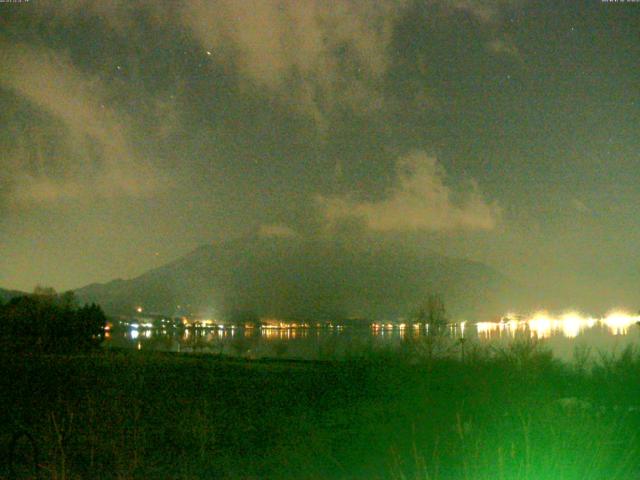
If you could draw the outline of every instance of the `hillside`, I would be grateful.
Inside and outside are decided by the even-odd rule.
[[[103,284],[93,284],[77,290],[76,294],[83,301],[97,302],[110,313],[129,313],[139,304],[148,312],[179,313],[191,312],[204,315],[223,316],[242,311],[250,311],[262,316],[318,319],[342,317],[360,317],[374,319],[395,318],[412,313],[431,291],[442,295],[452,315],[474,318],[496,315],[513,305],[513,289],[509,280],[498,272],[480,263],[440,256],[387,243],[353,245],[336,241],[283,238],[250,238],[203,246],[173,262],[128,280],[116,280]]]

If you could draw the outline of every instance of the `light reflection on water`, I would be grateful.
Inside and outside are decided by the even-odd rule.
[[[315,359],[357,355],[359,349],[399,346],[403,340],[429,335],[430,325],[386,322],[362,326],[332,327],[301,326],[294,328],[227,327],[216,325],[207,328],[159,329],[144,328],[138,324],[136,328],[114,329],[105,340],[105,346],[111,346],[182,352],[199,352],[246,356],[252,358],[275,357]],[[577,346],[590,347],[595,351],[618,351],[628,345],[640,345],[640,315],[633,315],[619,311],[612,312],[601,318],[585,316],[573,311],[555,315],[542,311],[527,317],[510,314],[495,322],[454,322],[441,327],[440,331],[453,340],[466,339],[482,344],[505,346],[516,339],[531,339],[540,340],[560,358],[570,359]]]
[[[546,339],[555,336],[560,336],[571,339],[577,337],[586,331],[597,327],[606,330],[610,336],[628,335],[630,329],[640,321],[640,315],[632,315],[624,312],[614,311],[599,319],[593,317],[583,316],[575,312],[568,312],[558,316],[552,316],[545,312],[537,312],[529,318],[522,319],[514,315],[508,315],[499,322],[477,322],[476,327],[479,338],[488,339],[507,335],[513,338],[519,333],[538,339]]]

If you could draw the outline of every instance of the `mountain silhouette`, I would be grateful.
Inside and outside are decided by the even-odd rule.
[[[481,263],[442,256],[394,242],[364,242],[318,239],[252,237],[205,245],[172,262],[128,280],[119,279],[103,284],[92,284],[74,291],[81,301],[98,303],[109,313],[128,314],[140,305],[147,312],[169,314],[195,314],[223,318],[238,312],[251,312],[256,315],[291,319],[322,320],[340,318],[395,319],[412,315],[431,294],[441,295],[449,313],[457,318],[482,319],[500,314],[513,305],[514,283],[495,270]]]

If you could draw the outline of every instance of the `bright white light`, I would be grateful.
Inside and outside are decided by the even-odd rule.
[[[507,332],[513,337],[515,337],[517,331],[520,324],[517,320],[513,319],[510,319],[509,321],[502,325],[506,326]]]
[[[577,337],[579,333],[585,329],[589,320],[580,316],[577,312],[568,312],[563,314],[560,320],[561,330],[564,336],[568,338],[573,338]]]
[[[476,325],[477,331],[479,336],[487,338],[490,336],[492,332],[499,331],[501,327],[500,326],[501,324],[494,322],[478,322]]]
[[[542,311],[540,312],[536,312],[533,317],[527,321],[531,333],[535,335],[537,338],[542,339],[547,338],[551,336],[554,321],[546,312]]]
[[[545,339],[557,334],[561,335],[567,338],[575,338],[586,330],[598,325],[604,326],[612,335],[626,335],[633,324],[640,323],[640,315],[632,315],[623,311],[614,311],[599,319],[583,315],[574,311],[566,312],[559,316],[552,315],[544,311],[539,311],[528,317],[523,317],[510,313],[504,316],[502,321],[498,323],[488,322],[478,322],[477,329],[479,336],[487,338],[496,330],[501,332],[505,331],[513,337],[517,331],[528,331],[530,336],[541,339]]]
[[[640,321],[640,316],[634,316],[622,311],[612,311],[602,321],[603,323],[613,335],[626,335],[630,326]]]

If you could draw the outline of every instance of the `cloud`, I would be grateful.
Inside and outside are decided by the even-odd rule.
[[[140,18],[139,13],[144,12],[150,20],[159,23],[166,23],[170,18],[179,2],[159,2],[155,0],[111,0],[107,1],[83,0],[66,0],[62,2],[58,0],[39,0],[38,8],[35,13],[51,21],[56,21],[65,24],[72,24],[77,20],[78,16],[99,18],[103,22],[112,30],[121,34],[131,34],[135,29]]]
[[[291,228],[285,225],[279,224],[266,224],[260,226],[258,233],[260,237],[274,238],[272,237],[283,238],[294,237],[298,236],[297,232]]]
[[[127,139],[127,118],[108,106],[104,85],[96,78],[88,76],[76,68],[65,56],[47,49],[39,49],[22,45],[5,45],[0,51],[3,58],[3,67],[0,71],[0,88],[11,93],[35,110],[30,127],[31,138],[16,139],[13,147],[0,154],[4,163],[12,167],[2,175],[11,175],[11,180],[4,179],[3,183],[13,184],[13,199],[21,203],[41,202],[46,203],[64,199],[85,197],[144,196],[154,192],[161,182],[160,176],[132,148]],[[52,153],[53,145],[58,145],[62,153]]]
[[[356,218],[363,220],[368,228],[375,231],[407,231],[416,230],[439,231],[462,230],[492,230],[496,225],[501,211],[496,204],[485,201],[478,188],[476,183],[472,182],[465,192],[455,192],[445,184],[445,172],[435,159],[422,152],[414,152],[400,159],[397,163],[397,183],[385,199],[374,201],[360,201],[350,196],[317,197],[317,201],[329,226],[347,219]]]
[[[395,23],[408,0],[381,0],[374,2],[328,2],[324,0],[184,0],[173,2],[159,2],[152,0],[114,0],[107,2],[96,2],[92,0],[71,0],[63,2],[43,0],[38,10],[44,18],[70,23],[79,16],[98,18],[113,31],[123,35],[130,35],[136,28],[134,19],[143,15],[150,23],[163,27],[172,24],[185,29],[212,59],[233,67],[248,88],[260,87],[303,114],[311,117],[320,126],[326,125],[328,115],[338,106],[367,111],[379,109],[383,102],[381,83],[390,63],[388,52]]]
[[[496,23],[501,12],[508,8],[517,6],[526,2],[528,0],[442,0],[442,3],[454,10],[466,12],[485,23]]]
[[[496,55],[501,56],[501,55],[511,57],[517,60],[522,61],[522,56],[519,50],[515,44],[511,41],[505,38],[501,39],[496,38],[492,40],[487,43],[487,47],[490,52]]]
[[[151,24],[163,27],[170,25],[186,30],[202,49],[203,57],[224,64],[227,72],[235,72],[241,85],[249,91],[259,89],[301,114],[311,118],[321,130],[326,130],[333,113],[345,108],[363,114],[381,111],[388,100],[384,93],[387,74],[392,65],[394,30],[413,3],[409,0],[379,0],[374,2],[310,0],[183,0],[172,2],[142,0],[99,2],[88,0],[70,0],[66,2],[43,1],[42,14],[70,22],[75,16],[92,16],[98,18],[111,29],[124,35],[136,30],[134,19],[143,15]],[[523,0],[434,0],[428,4],[442,8],[454,15],[461,12],[471,15],[490,29],[494,29],[501,11]],[[487,47],[493,53],[514,54],[518,51],[505,40],[495,38]],[[429,104],[420,96],[420,103]]]
[[[320,122],[326,113],[339,104],[365,110],[378,108],[382,99],[377,87],[388,67],[388,50],[395,20],[405,2],[385,0],[377,2],[339,2],[284,0],[221,0],[217,2],[196,0],[185,3],[183,20],[203,47],[225,61],[232,61],[243,77],[285,99]]]
[[[572,198],[571,203],[572,207],[577,211],[581,213],[591,213],[591,209],[581,200],[577,198]]]

